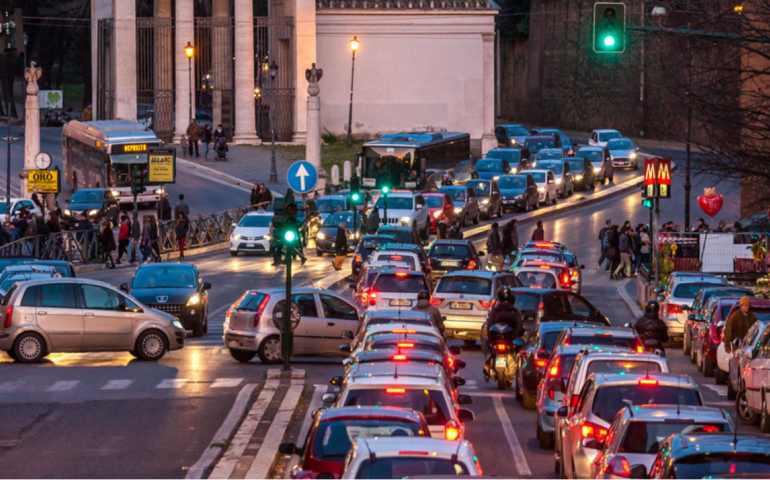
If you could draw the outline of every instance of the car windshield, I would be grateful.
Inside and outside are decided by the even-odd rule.
[[[525,271],[517,273],[517,277],[521,280],[523,286],[528,287],[550,288],[554,288],[558,287],[557,281],[553,274],[548,271]]]
[[[581,157],[580,159],[572,159],[567,161],[568,164],[569,162],[570,167],[573,172],[579,172],[584,170],[584,161]]]
[[[607,144],[607,148],[610,150],[629,150],[634,148],[633,142],[629,139],[616,139],[614,140],[610,140]]]
[[[504,177],[506,176],[499,178],[498,184],[500,189],[526,189],[526,178],[521,176],[516,176]]]
[[[471,257],[469,246],[466,244],[434,244],[430,251],[429,256],[431,259],[445,257],[460,259],[465,259]]]
[[[689,455],[675,462],[674,467],[676,474],[676,478],[727,478],[721,475],[733,475],[733,478],[741,478],[741,474],[759,474],[766,477],[770,468],[770,457],[764,452],[760,453],[736,452],[706,452]]]
[[[259,228],[257,227],[268,228],[273,218],[272,215],[247,215],[241,219],[238,225],[240,227],[246,227]]]
[[[317,210],[321,213],[329,213],[337,211],[342,211],[346,209],[346,202],[342,199],[322,198],[318,200],[317,199],[316,204]]]
[[[375,249],[380,247],[389,243],[393,243],[395,241],[395,237],[376,237],[374,238],[363,238],[361,244],[361,248],[368,249]]]
[[[521,158],[521,150],[517,149],[499,150],[494,149],[487,152],[486,157],[492,159],[504,159],[515,164],[519,162]]]
[[[240,299],[235,302],[234,309],[244,311],[252,311],[256,312],[266,297],[269,298],[266,294],[258,292],[252,291],[247,291]]]
[[[552,148],[555,146],[555,142],[552,140],[545,140],[539,141],[533,140],[529,140],[525,142],[525,146],[530,149],[531,153],[535,153],[542,149],[547,148]]]
[[[449,407],[441,391],[437,390],[398,388],[388,388],[384,387],[376,389],[354,389],[349,391],[344,406],[387,406],[412,410],[422,413],[429,425],[439,425],[444,426],[450,418]]]
[[[452,293],[476,295],[492,295],[491,291],[492,283],[490,279],[468,276],[444,276],[439,282],[436,288],[436,293]]]
[[[388,196],[388,210],[413,210],[413,198],[409,197],[392,197]],[[384,195],[380,195],[376,203],[376,205],[381,212],[384,210]]]
[[[664,422],[655,422],[633,421],[629,424],[623,441],[619,448],[619,453],[642,454],[657,454],[660,447],[667,438],[678,433],[688,434],[724,432],[726,423],[711,423],[697,422],[689,420],[679,420],[670,423]]]
[[[550,170],[556,174],[561,174],[563,171],[563,164],[560,162],[545,161],[543,162],[538,162],[538,168],[541,168]]]
[[[490,195],[491,186],[490,182],[478,180],[467,181],[466,186],[474,189],[474,190],[478,196],[486,197]]]
[[[415,261],[413,257],[408,255],[401,255],[400,253],[384,252],[378,252],[375,256],[374,261],[379,261],[384,262],[388,261],[393,262],[402,262],[407,264],[411,270],[416,269]]]
[[[322,421],[315,432],[312,455],[314,459],[330,461],[343,461],[354,441],[359,437],[363,438],[384,437],[408,437],[429,436],[429,432],[422,432],[419,423],[410,422],[393,419],[372,419],[355,418],[351,419]]]
[[[628,406],[653,404],[672,405],[681,405],[702,406],[701,401],[696,389],[662,385],[644,386],[635,383],[631,384],[611,384],[598,389],[593,403],[592,412],[598,417],[607,422],[611,422],[620,409]]]
[[[582,345],[618,347],[631,349],[635,349],[637,345],[636,337],[630,336],[622,336],[603,333],[602,331],[597,331],[594,333],[588,334],[574,333],[569,336],[569,345]]]
[[[364,459],[359,468],[354,478],[365,479],[404,478],[442,478],[468,474],[468,470],[462,462],[453,463],[450,459],[420,456],[400,456],[396,457],[377,458],[374,463],[369,459]]]
[[[192,269],[183,266],[171,265],[148,268],[139,268],[136,273],[131,287],[135,289],[154,288],[195,288],[195,275]]]
[[[545,150],[540,150],[537,154],[537,160],[555,159],[559,159],[564,156],[564,152],[560,149],[547,149]]]
[[[506,131],[509,136],[520,136],[529,135],[529,131],[522,127],[506,127]]]
[[[71,198],[70,202],[74,203],[99,204],[102,203],[104,195],[102,191],[92,191],[80,190],[75,192]]]
[[[610,131],[606,132],[600,132],[599,135],[599,141],[608,141],[612,139],[622,138],[622,136],[620,132],[614,131]]]
[[[423,196],[429,208],[439,208],[443,207],[444,199],[444,195],[434,195],[436,196],[429,195],[431,196]]]
[[[596,150],[580,149],[576,154],[577,157],[585,158],[592,162],[601,162],[603,158],[603,152],[600,150]]]
[[[713,283],[681,283],[675,286],[672,293],[672,296],[678,298],[690,299],[694,299],[702,288],[710,286],[713,286]]]
[[[659,364],[655,362],[633,361],[620,359],[618,360],[610,360],[596,360],[590,361],[587,372],[588,375],[595,373],[623,373],[627,374],[632,373],[651,373],[660,372],[661,368]]]
[[[453,201],[457,201],[464,202],[466,199],[466,193],[465,188],[449,188],[445,189],[439,189],[439,193],[446,193]]]
[[[426,284],[424,278],[419,275],[400,275],[396,273],[394,274],[382,274],[377,277],[372,287],[376,292],[395,293],[416,293],[422,290],[430,290]]]
[[[335,212],[328,216],[324,222],[322,226],[331,227],[337,227],[344,222],[347,226],[352,228],[353,224],[353,212]],[[358,225],[362,225],[362,217],[359,212],[356,220]]]
[[[526,172],[531,175],[536,183],[545,183],[546,179],[546,173],[544,172]]]
[[[483,172],[492,172],[497,173],[502,172],[502,162],[499,160],[495,160],[481,159],[476,162],[474,169],[478,171]]]

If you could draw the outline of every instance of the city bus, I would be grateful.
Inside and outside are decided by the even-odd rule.
[[[461,162],[470,159],[470,137],[469,133],[445,132],[418,132],[416,133],[399,133],[383,135],[379,140],[365,143],[359,156],[361,168],[362,186],[368,189],[378,189],[385,185],[391,188],[403,188],[424,191],[435,189],[435,181],[442,170],[454,168]]]
[[[131,192],[131,174],[136,166],[143,172],[147,171],[149,148],[163,145],[162,141],[152,132],[139,123],[127,120],[111,120],[83,122],[72,120],[63,126],[63,174],[65,182],[73,188],[109,188],[120,203],[133,203],[133,196]],[[159,201],[163,186],[145,181],[146,191],[136,197],[139,203],[155,203]]]

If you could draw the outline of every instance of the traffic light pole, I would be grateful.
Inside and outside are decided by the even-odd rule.
[[[654,229],[652,238],[653,244],[653,255],[655,279],[655,288],[658,289],[660,282],[660,266],[659,257],[660,253],[659,244],[659,228],[660,212],[659,205],[660,199],[656,197],[654,200],[655,213],[654,217]]]
[[[388,224],[387,207],[387,203],[388,195],[385,193],[383,193],[384,197],[384,210],[383,225],[387,226]]]
[[[283,369],[286,373],[291,370],[290,363],[292,351],[293,337],[291,326],[291,314],[292,268],[293,246],[285,242],[286,279],[286,287],[283,316],[282,334],[283,344],[282,354],[284,362]]]

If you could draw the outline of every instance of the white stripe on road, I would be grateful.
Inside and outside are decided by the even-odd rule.
[[[514,460],[514,465],[520,477],[532,475],[531,471],[528,466],[527,462],[509,418],[503,404],[501,396],[493,396],[493,402],[497,413],[502,425],[504,432],[509,444]]]
[[[254,383],[245,385],[238,394],[230,411],[222,424],[212,439],[211,444],[227,442],[232,436],[247,406],[252,393],[259,384]],[[204,452],[199,459],[188,471],[185,479],[201,479],[206,471],[213,463],[220,454],[221,449],[209,446]]]
[[[20,381],[11,381],[9,382],[5,382],[0,384],[0,393],[10,393],[16,391],[25,383]]]
[[[160,389],[178,389],[184,386],[187,381],[189,380],[185,379],[165,379],[160,382],[155,388]]]
[[[46,389],[46,391],[51,392],[59,392],[68,391],[72,389],[80,383],[79,381],[56,381],[53,385]]]
[[[705,384],[701,384],[701,386],[705,387],[715,392],[720,396],[726,397],[727,395],[727,386],[721,385]]]
[[[297,445],[304,445],[307,436],[314,419],[312,416],[312,412],[323,405],[322,398],[323,394],[329,389],[326,385],[319,385],[317,384],[308,407],[304,420],[295,443]],[[290,456],[290,459],[286,462],[289,466],[296,464],[299,460],[299,456],[295,454]],[[291,468],[286,468],[284,472],[284,478],[289,478],[292,472]]]
[[[211,388],[231,388],[239,386],[242,382],[244,378],[218,378],[212,383]]]
[[[128,388],[135,380],[123,379],[125,380],[111,380],[106,383],[100,390],[122,390]]]

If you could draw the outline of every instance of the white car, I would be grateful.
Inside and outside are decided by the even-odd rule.
[[[415,231],[419,232],[422,239],[427,239],[429,235],[429,230],[431,221],[429,212],[425,200],[421,194],[407,191],[392,191],[387,196],[387,209],[385,207],[385,195],[380,195],[376,202],[377,207],[383,224],[401,226],[413,227]],[[387,218],[385,218],[385,211],[387,210]]]
[[[369,295],[369,311],[389,309],[406,309],[410,310],[416,305],[418,294],[421,290],[431,291],[429,283],[422,272],[410,270],[381,271],[373,282],[371,289],[374,294]]]
[[[270,251],[270,238],[272,221],[274,214],[273,212],[258,211],[249,213],[242,218],[235,227],[230,237],[230,252],[232,256],[237,256],[239,252],[247,252],[266,253]]]
[[[521,172],[532,176],[536,184],[538,193],[538,203],[547,205],[550,201],[556,204],[558,196],[558,185],[556,185],[554,173],[551,170],[541,169],[528,170]]]
[[[611,157],[614,168],[615,167],[638,169],[639,163],[638,165],[639,156],[638,152],[639,148],[635,146],[632,140],[628,138],[622,138],[609,140],[606,145]]]
[[[10,219],[13,220],[17,218],[22,209],[26,209],[31,214],[37,214],[38,216],[43,215],[41,211],[30,199],[22,198],[10,198],[10,213],[11,211]],[[0,215],[3,216],[7,214],[6,205],[6,197],[2,196],[0,199]]]
[[[750,424],[759,421],[761,431],[766,434],[770,433],[770,403],[768,399],[768,392],[770,384],[770,351],[767,346],[767,342],[770,341],[770,328],[766,327],[752,353],[752,359],[743,369],[741,376],[743,385],[737,395],[736,402],[739,416],[743,424]]]
[[[660,316],[668,328],[668,332],[672,342],[677,338],[684,339],[684,326],[696,296],[703,287],[726,285],[725,281],[722,276],[706,273],[699,275],[683,275],[670,278],[666,291],[659,295],[658,300],[660,304]],[[690,308],[688,310],[682,309],[683,305]]]
[[[589,146],[597,146],[606,147],[609,140],[623,138],[623,136],[618,130],[610,129],[595,129],[592,133],[589,139]]]
[[[412,270],[419,271],[421,268],[421,261],[417,253],[405,251],[387,250],[377,250],[371,254],[371,263],[378,262],[392,263],[395,262],[406,264],[408,270]]]

